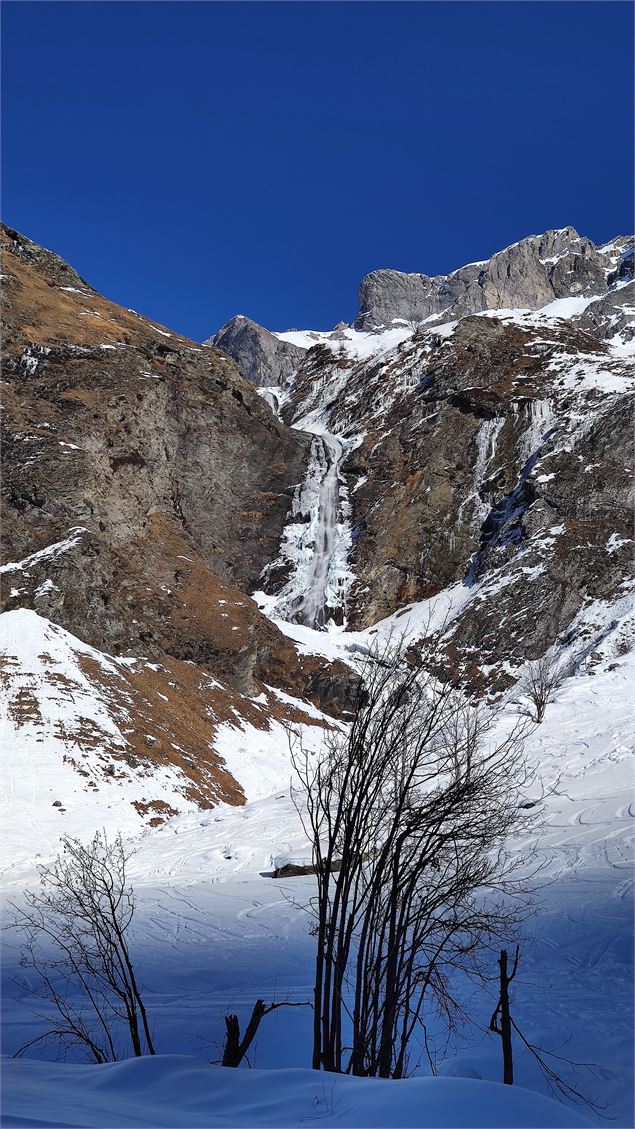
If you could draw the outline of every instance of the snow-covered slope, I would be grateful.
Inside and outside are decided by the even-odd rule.
[[[527,755],[539,764],[546,787],[558,782],[545,805],[546,826],[540,845],[545,869],[535,908],[523,931],[523,955],[512,1004],[527,1036],[554,1051],[574,1060],[594,1064],[592,1071],[561,1066],[564,1077],[604,1105],[617,1126],[632,1125],[629,1078],[632,1064],[631,1024],[633,807],[629,803],[632,781],[632,710],[628,693],[635,671],[633,655],[615,657],[608,637],[593,660],[564,684],[528,743]],[[139,905],[132,944],[162,1053],[215,1058],[228,1005],[245,1017],[257,995],[300,1002],[310,998],[314,945],[305,908],[314,886],[311,878],[275,880],[269,876],[276,865],[308,858],[307,843],[287,789],[239,808],[221,805],[209,813],[187,813],[138,835],[131,873]],[[493,1005],[494,984],[465,993],[465,1006],[472,1023],[459,1032],[439,1070],[453,1085],[457,1077],[500,1079],[500,1050],[494,1037],[484,1033]],[[307,1064],[312,1016],[307,1008],[281,1010],[264,1022],[255,1051],[255,1066],[271,1069]],[[17,970],[17,938],[10,936],[5,945],[5,977],[17,973],[17,984],[5,980],[3,1037],[7,1053],[39,1030]],[[43,1080],[54,1079],[25,1067],[7,1077],[35,1119]],[[517,1083],[546,1095],[549,1091],[528,1056],[517,1046]],[[405,1108],[395,1120],[396,1105],[379,1111],[377,1124],[410,1124]],[[164,1114],[152,1107],[156,1125],[187,1124],[168,1105]],[[536,1107],[526,1099],[526,1125],[543,1125]],[[448,1124],[481,1124],[462,1107]],[[339,638],[297,627],[318,643]],[[11,897],[19,899],[22,882],[11,883]],[[262,1124],[256,1111],[243,1124]],[[271,1117],[280,1124],[282,1105]],[[598,1117],[579,1109],[595,1125]],[[435,1023],[431,1016],[429,1034],[434,1039]],[[121,1106],[111,1116],[123,1118]]]
[[[136,659],[115,659],[96,650],[26,608],[0,616],[1,719],[3,855],[2,868],[6,881],[33,875],[35,859],[54,856],[63,833],[88,838],[100,827],[134,836],[146,823],[157,827],[169,816],[215,807],[219,803],[241,804],[268,795],[289,778],[289,749],[285,726],[294,722],[309,743],[318,741],[323,716],[314,708],[271,689],[252,699],[237,694],[189,663],[158,664]]]
[[[526,1090],[467,1079],[416,1079],[400,1082],[397,1093],[393,1083],[338,1076],[324,1083],[309,1069],[238,1072],[211,1068],[207,1063],[183,1056],[173,1055],[96,1067],[68,1066],[20,1061],[7,1062],[3,1069],[5,1126],[72,1127],[76,1129],[111,1127],[217,1127],[221,1129],[243,1129],[244,1125],[274,1129],[300,1129],[307,1124],[375,1129],[398,1125],[406,1129],[459,1129],[467,1124],[482,1129],[529,1129],[586,1126],[588,1121],[556,1103]]]
[[[273,335],[279,340],[293,344],[300,348],[307,350],[320,345],[338,356],[358,360],[367,359],[391,348],[408,339],[412,335],[413,327],[403,322],[380,333],[360,330],[352,326],[342,324],[331,331],[293,330],[282,332],[277,332]]]

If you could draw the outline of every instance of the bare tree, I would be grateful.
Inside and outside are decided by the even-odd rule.
[[[18,1055],[37,1042],[55,1042],[63,1055],[79,1047],[90,1061],[101,1063],[132,1055],[156,1054],[145,1007],[132,962],[127,935],[135,910],[134,896],[125,872],[129,856],[120,834],[112,841],[98,831],[88,845],[71,838],[63,838],[63,851],[52,865],[40,867],[40,888],[26,893],[24,907],[13,906],[17,913],[14,925],[26,934],[20,965],[35,977],[37,986],[28,989],[47,1005],[40,1017],[49,1025],[43,1033],[19,1048]]]
[[[366,659],[349,732],[329,731],[323,756],[313,757],[297,745],[292,756],[301,787],[293,793],[312,845],[318,888],[313,904],[317,942],[314,999],[313,1068],[399,1078],[407,1074],[410,1048],[417,1033],[424,1032],[426,1008],[435,1008],[451,1027],[460,1011],[449,986],[452,969],[475,970],[481,946],[493,935],[505,936],[515,916],[504,896],[512,888],[521,889],[520,869],[527,861],[508,856],[503,845],[510,832],[530,825],[531,817],[519,799],[531,781],[521,756],[526,723],[518,722],[496,738],[495,716],[470,705],[452,687],[429,676],[423,667],[405,658],[399,646],[391,643]]]
[[[525,1048],[535,1060],[553,1097],[560,1098],[583,1104],[601,1116],[607,1105],[597,1102],[585,1093],[563,1079],[556,1064],[573,1069],[584,1069],[594,1074],[597,1069],[596,1064],[578,1062],[548,1050],[527,1038],[511,1014],[510,985],[517,975],[521,950],[517,944],[511,968],[509,972],[507,949],[501,950],[499,960],[499,997],[488,1028],[500,1036],[503,1056],[503,1083],[512,1085],[514,1081],[512,1032],[516,1034]]]
[[[547,651],[541,658],[529,664],[521,680],[519,690],[528,698],[533,710],[533,720],[539,724],[544,718],[546,708],[556,691],[566,679],[566,672],[564,668],[551,651]]]
[[[409,328],[414,336],[423,327],[424,319],[421,310],[421,305],[414,297],[410,297],[405,304],[404,313],[402,320],[408,329]]]

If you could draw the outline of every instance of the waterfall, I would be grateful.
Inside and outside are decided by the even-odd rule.
[[[461,504],[458,511],[458,521],[461,522],[466,508],[470,507],[471,511],[469,523],[471,529],[476,529],[480,524],[489,511],[489,506],[481,499],[480,489],[487,476],[487,470],[495,455],[497,438],[500,431],[504,424],[505,420],[502,416],[485,420],[481,425],[477,434],[476,441],[477,454],[474,471],[473,486],[470,492]]]
[[[468,587],[473,586],[479,578],[488,557],[492,550],[520,542],[523,536],[522,519],[533,499],[532,492],[528,488],[528,480],[537,462],[544,455],[544,449],[558,429],[554,428],[540,435],[540,444],[531,454],[522,467],[516,484],[512,491],[505,495],[491,508],[487,517],[481,527],[481,544],[479,550],[474,554],[463,582]]]
[[[334,435],[327,433],[315,434],[313,441],[315,455],[322,472],[317,501],[316,527],[313,550],[306,577],[306,585],[294,602],[292,620],[311,627],[324,627],[326,620],[326,612],[328,605],[327,591],[329,586],[329,575],[337,541],[340,510],[340,476],[339,469],[343,454],[343,444]]]
[[[352,544],[352,532],[348,521],[349,509],[348,491],[341,470],[341,464],[348,453],[357,445],[361,438],[344,440],[322,428],[321,421],[306,417],[294,426],[313,434],[309,463],[304,481],[296,488],[290,518],[283,532],[279,557],[267,570],[268,574],[284,571],[288,578],[277,596],[273,610],[274,617],[319,629],[327,628],[336,610],[340,610],[344,619],[347,593],[355,578],[348,565],[348,557]]]
[[[261,396],[273,411],[275,415],[279,415],[280,405],[280,399],[278,394],[271,388],[262,388],[258,390]]]

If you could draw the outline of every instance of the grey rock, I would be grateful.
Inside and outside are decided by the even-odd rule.
[[[609,278],[609,282],[617,284],[622,281],[626,282],[633,280],[635,273],[635,239],[631,237],[617,241],[624,247],[620,252],[616,268]]]
[[[258,386],[271,386],[283,384],[298,368],[306,351],[302,348],[278,339],[274,334],[243,315],[236,315],[220,328],[215,335],[203,343],[214,346],[235,360],[246,377]]]
[[[346,330],[350,328],[345,322],[339,322],[330,334],[328,339],[335,341],[343,341],[347,339]]]
[[[609,277],[619,260],[620,250],[610,251],[619,241],[600,247],[568,227],[528,237],[495,254],[485,262],[469,264],[447,275],[407,274],[392,270],[376,270],[363,279],[359,289],[360,309],[354,325],[359,329],[386,328],[400,320],[412,325],[439,320],[451,320],[486,310],[518,307],[536,309],[557,298],[608,292]]]
[[[272,873],[271,877],[275,879],[304,876],[317,873],[315,864],[301,864],[287,863],[275,869]],[[338,873],[341,869],[341,861],[335,860],[331,863],[330,870],[331,873]]]
[[[625,343],[635,338],[635,320],[632,312],[635,307],[635,281],[610,292],[606,296],[591,304],[577,320],[576,324],[586,331],[595,335],[604,341],[619,337]]]

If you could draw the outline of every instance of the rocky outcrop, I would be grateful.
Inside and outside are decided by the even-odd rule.
[[[499,252],[486,261],[467,265],[446,275],[405,274],[394,270],[377,270],[366,276],[360,285],[359,296],[360,307],[355,326],[360,329],[388,328],[398,320],[415,325],[437,319],[452,320],[487,310],[506,308],[538,309],[557,298],[606,294],[612,276],[620,267],[620,258],[629,242],[616,240],[599,247],[569,227],[524,239]]]
[[[303,479],[310,439],[280,423],[231,360],[214,349],[204,348],[102,298],[58,258],[12,230],[3,227],[5,415],[3,445],[3,609],[30,607],[98,649],[160,661],[167,655],[220,675],[237,693],[254,693],[263,681],[317,698],[337,672],[318,660],[299,660],[295,649],[246,595],[275,554],[296,484]]]
[[[633,314],[635,307],[635,283],[629,282],[627,277],[624,284],[590,304],[578,320],[579,325],[602,340],[616,340],[626,343],[633,340],[635,333]],[[633,256],[625,262],[632,272]]]
[[[276,386],[282,384],[297,370],[306,350],[282,340],[250,319],[242,315],[236,315],[203,344],[215,347],[234,359],[245,376],[257,386]]]
[[[349,564],[357,579],[347,598],[346,616],[350,626],[367,627],[388,615],[395,615],[415,601],[450,599],[453,625],[445,640],[450,671],[468,685],[506,684],[509,666],[540,655],[590,602],[618,600],[631,563],[632,449],[631,417],[635,382],[627,346],[633,335],[633,305],[625,279],[613,279],[613,289],[567,320],[558,313],[467,316],[440,332],[422,329],[390,351],[357,363],[323,348],[308,352],[282,416],[290,423],[322,404],[323,423],[353,449],[339,468],[348,488]]]

